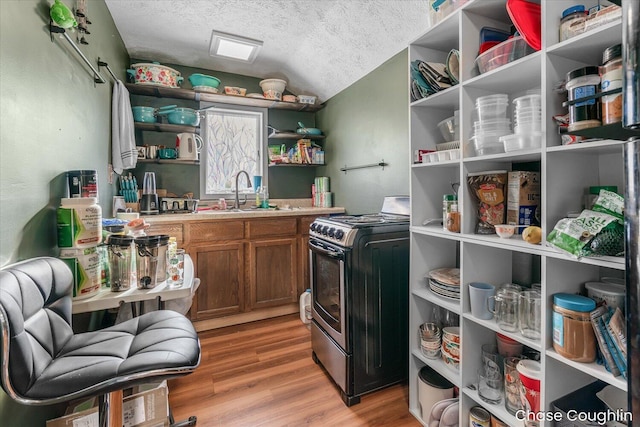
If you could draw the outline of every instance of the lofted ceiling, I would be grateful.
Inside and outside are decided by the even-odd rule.
[[[318,96],[320,103],[325,101],[370,72],[403,49],[428,27],[427,0],[212,0],[200,1],[178,0],[105,0],[130,57],[167,63],[221,71],[261,78],[282,78],[288,82],[287,90],[295,94],[309,94]],[[209,57],[209,47],[212,30],[220,31],[263,41],[263,47],[254,63],[250,64]]]

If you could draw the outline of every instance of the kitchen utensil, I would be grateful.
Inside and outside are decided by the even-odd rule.
[[[475,318],[487,320],[493,318],[493,314],[491,310],[493,309],[493,302],[490,298],[495,295],[495,286],[490,284],[478,282],[473,282],[469,284],[469,293],[470,297],[471,313]]]
[[[128,75],[133,79],[135,84],[139,84],[161,86],[175,88],[179,86],[184,79],[179,72],[172,68],[160,65],[157,61],[150,63],[139,63],[131,65],[131,69],[126,70]]]
[[[542,311],[541,306],[541,296],[540,292],[528,290],[530,291],[522,291],[519,296],[518,311],[519,309],[519,326],[521,334],[526,337],[532,339],[540,339]]]
[[[491,404],[497,404],[502,401],[503,387],[503,380],[502,375],[499,370],[490,369],[485,366],[478,370],[478,394],[481,400]]]
[[[145,172],[143,183],[143,192],[140,204],[140,212],[143,214],[159,214],[158,203],[158,199],[156,191],[156,181],[154,172]]]
[[[507,0],[506,9],[511,20],[519,33],[529,46],[537,51],[541,50],[541,8],[540,4],[524,0]]]
[[[158,150],[158,157],[161,159],[176,159],[177,157],[177,153],[175,149],[171,148],[162,148]]]
[[[157,111],[153,107],[139,106],[132,107],[133,117],[135,122],[150,123],[156,123],[156,119],[155,112]]]
[[[157,282],[158,258],[160,240],[160,236],[146,236],[136,237],[134,240],[136,250],[137,289],[150,289],[155,287]]]
[[[519,292],[514,291],[507,289],[501,289],[496,296],[490,297],[494,302],[495,310],[491,310],[496,318],[497,323],[500,329],[510,332],[515,332],[518,328],[518,310]]]
[[[287,83],[285,80],[277,79],[266,79],[259,82],[259,84],[263,91],[265,98],[269,99],[278,100],[282,100],[282,95],[285,89]]]
[[[298,122],[299,127],[296,131],[296,133],[300,134],[315,135],[321,135],[322,133],[321,129],[315,128],[307,128],[302,122]]]
[[[62,28],[69,29],[67,28],[77,27],[77,22],[74,18],[74,16],[70,9],[63,3],[59,0],[55,0],[54,4],[50,8],[50,16],[53,21],[58,26]]]
[[[199,122],[199,116],[197,111],[193,109],[189,108],[172,108],[174,109],[161,110],[156,113],[159,115],[166,115],[169,123],[172,124],[177,124],[193,126],[197,126]]]
[[[220,81],[218,78],[212,76],[196,73],[189,76],[189,81],[193,87],[198,86],[206,86],[216,88],[220,85]]]
[[[505,401],[505,407],[510,414],[514,415],[519,410],[523,408],[520,398],[520,388],[521,386],[518,372],[517,371],[517,364],[520,362],[521,358],[517,357],[508,357],[504,359],[504,379]]]
[[[112,292],[116,292],[128,290],[131,286],[133,253],[132,247],[133,237],[124,235],[113,235],[109,237],[108,246],[108,251],[110,279],[110,288]]]
[[[182,159],[191,160],[199,160],[199,154],[202,148],[203,144],[203,140],[199,135],[191,133],[179,133],[176,138],[176,147],[178,155],[178,158]]]

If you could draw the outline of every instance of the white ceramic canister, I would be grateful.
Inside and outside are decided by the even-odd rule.
[[[57,211],[57,223],[58,245],[61,248],[74,248],[78,249],[94,247],[100,243],[102,238],[102,213],[96,198],[90,197],[86,198],[61,198],[61,205]]]
[[[81,249],[61,249],[59,258],[67,264],[71,270],[74,278],[73,295],[73,299],[83,299],[91,297],[99,292],[101,285],[101,281],[100,256],[95,247]]]

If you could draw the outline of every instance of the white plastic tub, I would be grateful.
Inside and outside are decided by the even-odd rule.
[[[542,134],[539,132],[534,132],[532,133],[519,133],[502,136],[499,139],[503,146],[505,152],[510,152],[514,151],[532,149],[539,148],[541,145]]]

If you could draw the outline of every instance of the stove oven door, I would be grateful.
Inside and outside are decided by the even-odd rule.
[[[346,353],[350,353],[350,347],[346,312],[345,271],[347,252],[343,249],[317,239],[311,238],[309,242],[310,264],[310,280],[312,288],[312,318]]]

